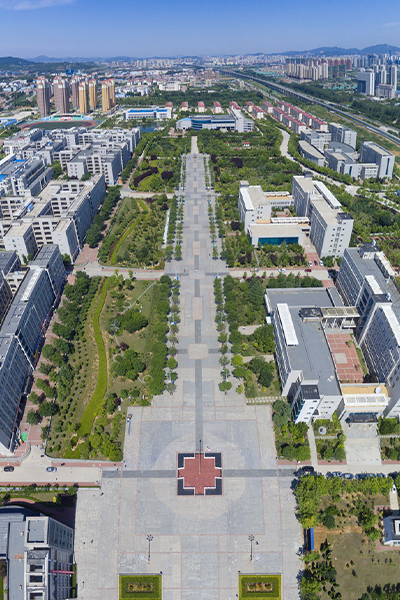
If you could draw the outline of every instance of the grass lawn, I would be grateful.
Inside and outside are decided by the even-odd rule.
[[[374,543],[367,539],[358,526],[354,525],[333,532],[321,527],[314,528],[316,550],[319,549],[321,543],[327,539],[332,548],[332,563],[337,572],[337,581],[340,587],[336,589],[341,592],[344,600],[358,600],[366,590],[368,586],[383,585],[387,583],[397,584],[399,580],[400,556],[400,550],[377,551]],[[321,600],[329,600],[328,593],[321,591]]]
[[[162,575],[119,575],[119,600],[134,600],[137,598],[142,598],[148,600],[162,600]]]
[[[281,575],[245,575],[239,574],[239,600],[262,600],[272,598],[275,600],[281,600]]]

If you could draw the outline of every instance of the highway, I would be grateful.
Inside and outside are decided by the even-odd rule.
[[[400,139],[365,121],[347,112],[340,108],[334,103],[321,101],[313,97],[276,83],[252,76],[229,70],[221,69],[221,72],[235,77],[247,79],[255,81],[273,90],[290,97],[296,98],[304,102],[319,105],[329,110],[357,123],[372,132],[380,135],[400,147]]]

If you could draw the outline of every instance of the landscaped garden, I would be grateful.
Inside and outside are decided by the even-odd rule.
[[[181,156],[186,150],[190,150],[190,137],[171,138],[162,133],[153,133],[146,147],[144,159],[136,168],[130,182],[130,187],[135,190],[146,192],[174,192],[179,183],[181,166]]]
[[[318,459],[329,461],[331,460],[344,461],[346,457],[344,443],[348,437],[342,432],[341,424],[335,413],[332,420],[324,419],[318,419],[314,421],[313,426],[315,436]]]
[[[381,458],[389,460],[396,461],[400,461],[400,438],[398,437],[400,433],[400,424],[397,418],[384,418],[380,417],[378,420],[378,433],[381,437],[380,438]]]
[[[98,252],[99,261],[103,264],[133,268],[141,268],[145,267],[164,268],[164,252],[162,245],[167,211],[171,204],[166,195],[162,194],[146,200],[127,198],[121,203],[119,210]]]
[[[178,325],[169,323],[170,295],[173,301],[172,310],[175,323],[179,322],[179,284],[165,275],[157,283],[137,282],[115,275],[105,280],[91,279],[83,272],[78,272],[74,285],[67,284],[64,293],[66,299],[57,312],[57,321],[53,326],[53,331],[58,337],[44,347],[42,353],[48,362],[41,365],[40,369],[49,379],[38,380],[37,387],[42,390],[41,396],[33,394],[30,399],[39,406],[35,414],[36,424],[45,416],[52,416],[51,426],[47,441],[47,451],[50,455],[71,458],[105,457],[115,461],[121,459],[124,430],[124,419],[128,405],[136,403],[147,405],[153,394],[159,394],[176,379],[175,336]],[[165,340],[170,329],[171,345],[169,367],[169,383],[165,383],[168,349]]]
[[[162,574],[144,574],[140,575],[119,575],[119,600],[133,600],[137,599],[156,600],[162,600]]]
[[[254,574],[256,575],[239,574],[239,600],[261,600],[268,599],[281,600],[281,575]]]
[[[296,424],[291,421],[291,412],[290,405],[285,399],[278,399],[273,406],[273,417],[276,450],[278,458],[292,461],[295,460],[299,462],[307,461],[311,458],[310,449],[307,435],[308,427],[306,423],[301,422]]]
[[[343,480],[339,478],[326,479],[320,476],[302,476],[295,487],[295,493],[298,504],[298,517],[304,528],[314,527],[315,551],[306,555],[304,576],[300,584],[302,599],[309,600],[334,598],[353,600],[359,599],[364,590],[367,593],[369,587],[398,582],[397,572],[400,565],[400,550],[377,551],[375,541],[381,538],[382,515],[388,512],[389,503],[388,494],[394,481],[390,478],[367,477],[361,480]]]

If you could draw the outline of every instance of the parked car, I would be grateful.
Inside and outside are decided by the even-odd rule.
[[[312,466],[306,465],[307,466],[303,466],[301,470],[302,474],[312,474],[316,471],[315,470]]]
[[[393,481],[392,489],[391,487],[391,492],[396,494],[397,492],[397,488],[394,482]]]
[[[5,466],[4,468],[4,472],[13,472],[14,470],[14,466]]]
[[[366,479],[367,475],[366,473],[356,474],[356,479],[362,480]]]
[[[280,268],[279,271],[279,273],[286,273],[286,269],[284,268]]]
[[[314,260],[314,265],[318,266],[316,265],[318,265],[318,261],[316,260]]]
[[[309,261],[308,263],[310,267],[313,265],[312,261]]]
[[[312,269],[311,268],[307,268],[306,267],[305,272],[312,272]]]
[[[57,471],[57,467],[47,467],[46,470],[48,472],[55,472]]]
[[[335,471],[333,472],[332,473],[332,477],[341,478],[342,478],[343,473],[339,471]]]
[[[320,266],[324,266],[324,264],[322,260],[319,261]]]
[[[344,473],[343,476],[344,479],[350,480],[354,479],[354,475],[350,473]]]

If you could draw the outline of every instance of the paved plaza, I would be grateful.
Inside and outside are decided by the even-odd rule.
[[[172,277],[179,277],[181,284],[177,391],[154,398],[152,407],[132,407],[130,429],[126,431],[123,468],[104,469],[101,490],[78,490],[75,551],[78,568],[79,598],[86,600],[118,600],[118,574],[162,573],[163,600],[235,600],[238,596],[238,575],[249,573],[282,574],[282,597],[286,600],[299,598],[297,578],[301,565],[298,554],[302,541],[302,532],[295,516],[295,500],[292,492],[293,470],[277,468],[270,406],[246,406],[244,397],[232,390],[226,394],[219,391],[220,373],[213,287],[214,278],[228,273],[222,261],[212,259],[212,248],[208,219],[208,200],[214,205],[214,195],[205,189],[204,158],[198,154],[195,141],[187,158],[183,232],[182,261],[172,261],[166,271]],[[197,493],[178,495],[178,474],[187,477],[187,487],[193,486]],[[197,463],[187,463],[187,470],[182,455],[205,467],[208,457],[207,476],[200,480],[194,474]],[[223,482],[221,495],[203,493],[207,487],[217,486],[219,475]],[[252,563],[250,559],[250,535],[254,535]]]

